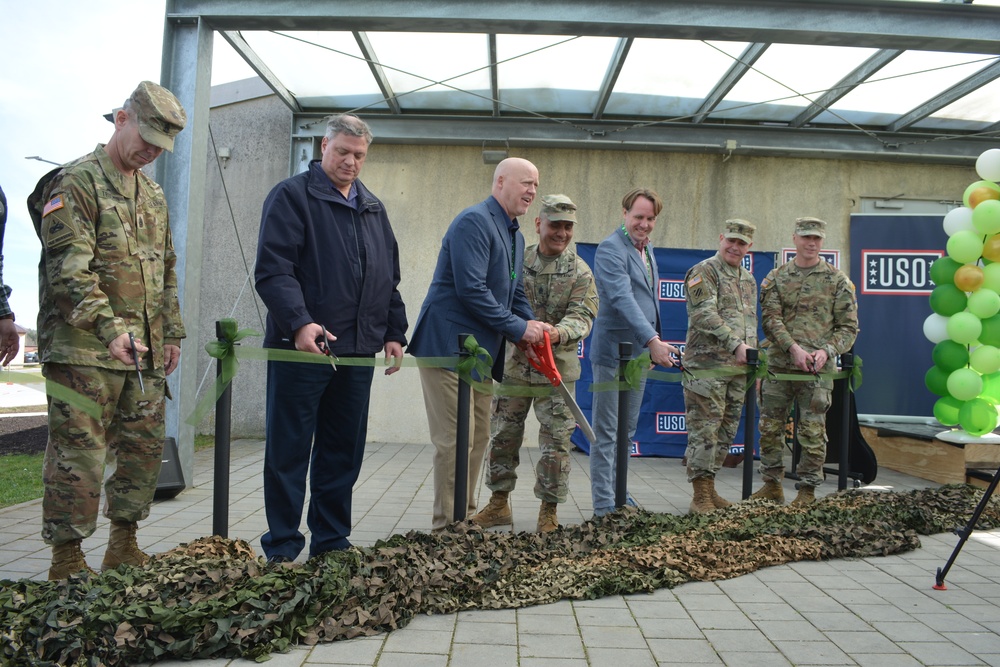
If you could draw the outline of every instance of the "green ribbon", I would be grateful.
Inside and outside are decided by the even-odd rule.
[[[469,354],[457,364],[456,371],[460,378],[478,391],[491,394],[493,390],[493,382],[478,381],[473,378],[473,371],[481,378],[491,378],[493,362],[492,355],[478,343],[474,336],[470,335],[465,339],[464,348]]]
[[[848,378],[852,392],[860,387],[862,379],[862,359],[856,355],[852,370],[824,374],[774,373],[769,371],[766,353],[761,349],[757,367],[753,371],[748,367],[724,367],[692,371],[685,368],[682,373],[650,371],[651,357],[648,351],[627,362],[624,372],[624,381],[593,383],[587,388],[589,392],[637,390],[644,378],[667,382],[682,382],[685,376],[694,379],[747,375],[747,390],[759,380],[809,381]],[[331,358],[324,355],[287,349],[240,347],[238,342],[250,336],[261,336],[253,329],[239,329],[235,319],[224,319],[219,322],[223,337],[205,344],[208,355],[221,361],[221,368],[212,391],[200,401],[186,423],[196,426],[212,408],[236,375],[240,359],[304,363],[331,364]],[[473,374],[486,379],[491,377],[493,361],[492,355],[478,343],[474,336],[468,336],[463,347],[470,354],[456,363],[455,357],[424,357],[398,360],[399,366],[454,368],[458,375],[476,391],[495,395],[540,397],[552,394],[554,390],[550,384],[537,386],[509,385],[474,379]],[[97,419],[101,417],[101,408],[97,403],[60,385],[47,381],[46,390],[49,395],[71,404]],[[374,366],[377,362],[369,357],[347,357],[332,360],[339,366]],[[14,373],[36,381],[35,375]]]
[[[103,409],[96,401],[76,391],[55,382],[35,373],[13,371],[8,367],[3,370],[2,379],[9,384],[17,384],[28,386],[44,384],[44,394],[65,403],[99,421],[103,418]]]
[[[239,329],[235,319],[223,319],[218,322],[222,338],[206,343],[205,349],[208,354],[220,362],[220,371],[217,375],[212,391],[199,402],[192,414],[185,422],[195,427],[213,407],[235,377],[239,364],[236,349],[239,341],[250,336],[260,336],[260,332],[250,329]]]

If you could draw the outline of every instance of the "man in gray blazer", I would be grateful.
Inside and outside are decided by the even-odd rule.
[[[660,340],[660,317],[656,290],[658,270],[649,238],[664,204],[659,196],[650,189],[636,188],[622,198],[624,223],[600,243],[596,251],[593,267],[600,300],[599,311],[593,327],[590,356],[594,384],[612,382],[617,378],[619,342],[631,342],[633,359],[649,349],[653,364],[671,368],[675,363],[670,354],[679,355],[677,348]],[[616,392],[600,391],[593,395],[592,418],[596,441],[591,443],[590,458],[593,508],[595,517],[600,517],[614,510],[616,470],[616,442],[618,415],[618,396]],[[645,378],[630,393],[628,430],[630,439],[635,434],[645,383]]]

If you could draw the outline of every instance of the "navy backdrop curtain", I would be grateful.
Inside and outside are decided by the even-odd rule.
[[[637,430],[632,445],[632,456],[683,457],[687,444],[687,435],[683,395],[680,383],[651,380],[647,382]],[[696,263],[715,254],[716,250],[700,250],[656,248],[655,255],[659,270],[659,297],[663,339],[683,350],[687,327],[686,298],[683,282],[687,270]],[[590,390],[592,375],[587,354],[590,337],[580,343],[578,350],[581,359],[582,375],[576,386],[576,399],[585,415],[591,419],[592,394]],[[759,283],[774,266],[775,258],[773,253],[748,253],[743,263]],[[577,243],[577,254],[592,267],[596,244]],[[578,428],[573,436],[574,445],[589,453],[589,444]],[[737,453],[743,451],[744,435],[742,422],[732,452]],[[758,437],[755,424],[753,438],[755,451]]]
[[[943,215],[851,215],[851,277],[858,294],[860,331],[854,350],[863,360],[863,384],[855,394],[858,414],[931,416],[936,398],[925,386],[924,375],[933,364],[931,356],[933,345],[923,334],[923,323],[931,313],[928,297],[934,286],[930,278],[930,267],[934,260],[944,255],[948,238],[943,228]]]

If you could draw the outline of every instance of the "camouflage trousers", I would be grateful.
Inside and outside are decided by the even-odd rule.
[[[56,545],[87,537],[95,531],[103,482],[105,494],[104,515],[111,520],[136,522],[147,518],[159,475],[165,432],[165,379],[162,369],[143,372],[145,394],[140,391],[136,373],[93,367],[48,363],[43,366],[43,375],[50,381],[68,388],[96,402],[102,409],[101,419],[95,419],[78,408],[61,400],[48,396],[48,440],[43,467],[44,492],[42,537],[47,544]],[[104,481],[105,466],[110,473]]]
[[[486,482],[491,491],[513,491],[517,480],[516,469],[520,460],[519,452],[523,439],[525,421],[532,403],[540,425],[539,434],[540,457],[536,467],[535,496],[542,501],[560,503],[565,502],[568,490],[568,477],[571,465],[569,452],[572,446],[570,440],[576,424],[575,418],[563,398],[557,394],[541,396],[499,396],[495,399],[491,421],[491,437]],[[543,387],[507,379],[502,384],[506,387]],[[572,396],[575,382],[564,382]]]
[[[705,477],[713,478],[724,462],[737,433],[745,397],[746,376],[690,379],[683,382],[688,444],[686,450],[688,481]]]
[[[801,448],[801,456],[797,464],[796,471],[803,485],[817,487],[824,481],[823,467],[826,457],[826,444],[827,440],[825,424],[826,414],[831,404],[833,381],[827,379],[814,381],[790,381],[768,380],[761,383],[760,432],[761,465],[760,469],[763,480],[780,482],[784,474],[784,450],[787,418],[794,402],[798,403],[797,435]]]

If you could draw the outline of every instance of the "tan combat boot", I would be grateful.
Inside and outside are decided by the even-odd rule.
[[[512,514],[508,502],[509,491],[494,491],[487,506],[481,511],[471,517],[471,521],[484,528],[505,525],[512,525]]]
[[[714,479],[703,477],[692,480],[693,490],[693,498],[688,511],[693,514],[699,514],[714,511],[716,508],[712,500],[712,489],[714,485]]]
[[[711,498],[713,505],[716,509],[726,508],[732,506],[732,503],[719,495],[715,488],[714,479],[713,477],[711,480]]]
[[[799,489],[798,493],[794,499],[790,503],[791,506],[801,506],[810,504],[815,501],[815,487],[802,485]]]
[[[87,565],[82,549],[82,538],[58,545],[53,546],[51,565],[47,576],[50,581],[67,579],[71,575],[86,572],[96,576],[96,572]]]
[[[112,521],[110,531],[108,547],[102,562],[102,571],[113,569],[122,564],[126,564],[136,567],[142,567],[148,562],[149,556],[138,548],[136,538],[137,524],[133,522],[117,521]]]
[[[750,499],[758,499],[771,500],[781,504],[785,502],[782,485],[779,482],[767,480],[762,488],[750,495]]]
[[[540,508],[536,530],[540,533],[546,533],[554,531],[558,528],[557,509],[557,503],[551,502],[543,501]]]

